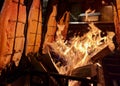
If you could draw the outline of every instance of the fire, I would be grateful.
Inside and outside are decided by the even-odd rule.
[[[90,19],[88,17],[88,13],[94,13],[96,11],[94,10],[92,11],[89,7],[89,9],[85,11],[85,16],[86,14],[85,21],[90,21]]]
[[[67,75],[74,69],[78,67],[80,67],[88,64],[92,64],[91,59],[95,54],[96,56],[96,54],[107,46],[110,46],[110,49],[113,50],[114,50],[115,47],[114,46],[112,39],[114,36],[115,35],[114,32],[107,32],[107,35],[102,37],[101,35],[102,31],[98,28],[95,26],[93,22],[92,22],[87,25],[89,25],[89,29],[88,33],[87,33],[80,37],[81,36],[75,36],[69,40],[64,41],[63,37],[59,36],[58,35],[56,41],[53,42],[48,44],[49,46],[49,48],[50,52],[54,52],[56,54],[63,60],[64,60],[64,64],[59,64],[62,62],[60,61],[55,63],[58,68],[59,73],[62,74],[67,74]],[[57,25],[60,32],[64,27],[64,25],[60,27],[60,25]]]
[[[86,65],[91,63],[90,61],[91,57],[92,57],[96,54],[101,50],[105,48],[106,46],[110,45],[112,50],[114,50],[114,45],[112,41],[112,39],[115,34],[112,32],[107,32],[107,36],[101,37],[101,35],[102,31],[95,26],[94,23],[90,23],[89,25],[90,29],[89,27],[89,32],[85,34],[81,37],[77,36],[77,37],[70,38],[72,39],[68,41],[68,40],[66,41],[62,39],[57,40],[54,42],[49,44],[51,51],[59,55],[59,57],[63,59],[64,61],[65,59],[66,65],[59,66],[59,62],[55,64],[58,66],[59,70],[60,73],[63,74],[67,74],[72,70],[78,67]]]

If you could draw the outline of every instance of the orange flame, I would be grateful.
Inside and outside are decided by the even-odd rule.
[[[81,37],[77,36],[77,37],[70,38],[72,39],[68,41],[63,40],[63,39],[60,35],[61,34],[57,34],[60,36],[57,37],[59,37],[55,42],[47,44],[52,48],[49,49],[59,55],[59,57],[63,58],[66,62],[66,65],[64,65],[60,66],[58,61],[58,63],[56,63],[56,66],[58,66],[59,72],[59,73],[64,74],[69,74],[70,71],[78,67],[83,66],[89,64],[91,64],[90,59],[100,51],[105,48],[105,47],[110,45],[111,46],[110,49],[113,50],[114,50],[115,47],[114,46],[112,39],[115,34],[113,33],[115,32],[107,32],[107,36],[101,37],[101,33],[102,31],[98,28],[95,26],[93,22],[92,22],[88,24],[89,26],[89,32],[85,34]],[[61,30],[62,30],[63,27],[64,29],[64,26],[59,26],[58,29]],[[59,33],[61,33],[60,31]]]

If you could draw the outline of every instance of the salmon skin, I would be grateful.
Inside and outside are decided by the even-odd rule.
[[[6,66],[7,65],[12,61],[14,61],[16,66],[18,66],[20,60],[23,52],[24,44],[25,37],[24,36],[24,28],[26,21],[26,8],[23,2],[25,1],[23,0],[5,0],[0,14],[0,70],[4,69]]]

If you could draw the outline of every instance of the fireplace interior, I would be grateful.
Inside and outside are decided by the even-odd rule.
[[[32,3],[34,1],[41,1],[42,5],[42,6],[41,10],[39,6],[34,9],[39,8],[40,13],[42,8],[42,23],[41,24],[41,20],[34,20],[32,21],[37,22],[38,26],[35,27],[39,27],[40,22],[43,32],[40,33],[42,34],[41,39],[41,43],[38,49],[38,52],[35,43],[35,41],[33,46],[34,47],[32,52],[27,51],[27,48],[23,49],[23,52],[18,66],[16,68],[16,64],[15,62],[10,60],[10,64],[6,64],[8,65],[1,71],[0,76],[0,86],[119,86],[120,84],[120,56],[119,43],[117,42],[115,29],[116,29],[115,23],[114,20],[114,6],[117,7],[116,5],[117,1],[111,0],[65,0],[67,1],[61,0],[23,0],[24,1],[24,5],[23,3],[22,6],[26,5],[26,23],[22,22],[25,24],[24,35],[25,33],[25,43],[24,47],[26,47],[29,40],[33,39],[27,39],[27,32],[29,25],[29,13],[33,12],[29,9],[33,6]],[[70,54],[69,54],[66,49],[67,54],[62,54],[65,53],[65,51],[64,50],[70,46],[70,50],[69,48],[68,51],[75,52],[75,54],[76,55],[80,55],[77,51],[74,46],[73,46],[69,44],[73,44],[67,41],[71,41],[72,37],[81,37],[80,41],[86,39],[89,36],[85,35],[83,35],[88,33],[92,27],[96,28],[97,26],[101,32],[97,36],[92,34],[93,38],[97,41],[97,37],[100,35],[101,38],[106,36],[110,32],[114,32],[115,34],[112,39],[113,45],[114,43],[114,50],[112,50],[112,52],[108,45],[104,47],[100,50],[100,47],[97,52],[98,53],[93,53],[95,50],[87,52],[82,52],[81,57],[90,57],[90,59],[85,59],[86,64],[79,64],[80,59],[79,61],[78,57],[76,60],[76,64],[71,63],[74,60],[67,59],[67,57],[71,58],[71,57],[74,53]],[[62,26],[65,22],[66,26],[65,27],[66,29],[68,24],[68,30],[62,31],[64,32],[58,32],[58,34],[56,30],[54,37],[51,31],[49,35],[47,32],[47,28],[51,29],[51,27],[53,28],[57,27],[57,30],[59,31],[59,26],[57,26],[57,24]],[[53,37],[53,39],[47,39],[51,41],[56,38],[57,40],[58,41],[53,42],[53,44],[48,44],[49,50],[52,49],[46,53],[41,50],[45,48],[44,47],[45,39],[48,36]],[[61,44],[59,42],[58,44],[59,40],[60,38],[60,42],[64,43],[63,50],[61,55],[61,52],[55,51]],[[86,12],[89,8],[89,6],[93,12],[95,9],[95,12],[91,14],[88,14],[88,20],[86,17]],[[8,1],[6,0],[1,0],[0,3],[0,10],[2,14],[2,8],[4,1]],[[56,14],[56,9],[54,8],[54,4],[56,7],[56,2],[58,5],[58,10]],[[39,33],[35,32],[36,37],[35,40],[36,40],[40,41],[37,37]],[[21,7],[21,0],[18,0],[19,1],[18,6],[20,5]],[[71,62],[67,68],[66,66],[70,62],[66,62],[70,60]],[[103,39],[99,42],[105,44]],[[52,15],[51,21],[49,20],[49,16],[50,16]],[[10,0],[15,2],[16,4],[17,0]],[[54,12],[51,11],[53,5]],[[69,13],[69,19],[67,20],[67,16]],[[57,42],[57,47],[53,47]],[[91,28],[91,23],[95,23],[94,24]],[[58,22],[54,24],[54,20]],[[64,5],[64,8],[59,7]],[[30,34],[34,34],[35,33],[30,32]],[[92,48],[86,47],[90,50]],[[61,40],[62,37],[65,40]],[[82,61],[85,58],[81,58]],[[94,48],[95,45],[91,46]],[[38,18],[41,18],[39,15]],[[52,19],[53,17],[53,22],[52,23]],[[112,44],[110,47],[112,47],[113,49]],[[32,31],[34,32],[34,28]],[[85,41],[83,45],[86,43]],[[67,5],[69,8],[68,10]],[[93,41],[92,39],[91,44]],[[70,6],[68,6],[69,3]],[[80,43],[79,40],[78,43]],[[64,17],[61,16],[63,15]],[[47,24],[49,23],[50,25]],[[62,34],[63,36],[60,35]],[[86,37],[83,36],[88,36]],[[87,46],[89,45],[84,45]],[[77,63],[78,60],[78,65]],[[62,71],[60,70],[63,69]],[[89,40],[90,38],[87,41]]]

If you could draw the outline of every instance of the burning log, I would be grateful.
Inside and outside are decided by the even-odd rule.
[[[105,46],[109,46],[110,50],[113,51],[114,49],[114,45],[112,39],[114,35],[114,32],[107,32],[107,36],[102,37],[101,34],[102,31],[98,28],[92,23],[90,23],[89,26],[90,29],[89,29],[88,33],[85,34],[81,37],[75,37],[68,41],[64,41],[63,39],[60,39],[55,42],[49,44],[50,48],[50,50],[58,55],[59,55],[60,58],[64,58],[62,59],[66,61],[64,61],[66,65],[59,66],[58,64],[59,73],[65,74],[69,74],[69,72],[76,68],[84,66],[90,64],[92,61],[93,59],[93,62],[99,59],[104,57],[105,55],[101,56],[97,57],[97,56],[102,53],[99,52],[102,52],[103,54],[103,51],[108,54],[110,53],[108,47]],[[57,63],[56,64],[57,66]]]
[[[74,76],[78,76],[83,78],[90,77],[95,77],[93,76],[97,75],[96,67],[97,69],[96,65],[92,64],[90,64],[85,66],[84,66],[76,68],[77,69],[72,70],[71,74],[69,75]]]
[[[91,61],[94,63],[98,61],[99,60],[100,60],[106,56],[112,53],[112,52],[108,46],[107,46],[101,50],[95,55],[92,57],[91,56]]]
[[[20,61],[24,46],[24,28],[26,20],[26,8],[24,4],[24,0],[5,0],[1,11],[0,18],[0,71],[3,67],[4,69],[6,65],[10,63],[10,61],[14,61],[17,67],[19,62]]]
[[[28,57],[33,67],[32,70],[33,73],[37,73],[38,72],[39,74],[37,75],[37,74],[33,74],[33,75],[37,75],[37,76],[34,77],[37,77],[38,75],[43,75],[43,76],[45,78],[46,76],[49,76],[46,78],[48,80],[49,79],[50,82],[48,82],[48,84],[52,84],[51,86],[54,84],[55,84],[54,86],[58,86],[58,83],[60,86],[64,86],[65,83],[63,81],[65,80],[61,78],[57,78],[55,76],[52,76],[50,75],[52,72],[53,74],[58,74],[58,70],[56,69],[56,66],[54,64],[51,58],[48,54],[45,54],[41,56],[38,55],[38,56],[37,55],[35,56],[34,54],[31,53],[30,54],[28,54]],[[38,60],[36,59],[38,57]],[[38,61],[38,60],[40,60]],[[35,58],[36,57],[36,58]],[[51,83],[52,82],[52,83]]]
[[[42,13],[41,0],[33,0],[29,13],[28,18],[28,26],[27,31],[26,46],[26,51],[25,49],[26,56],[27,54],[32,52],[33,53],[37,53],[39,50],[41,42],[42,28]]]

